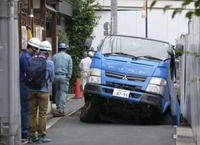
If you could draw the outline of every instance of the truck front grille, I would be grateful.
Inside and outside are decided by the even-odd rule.
[[[122,89],[131,91],[129,97],[130,98],[141,98],[141,95],[133,92],[144,92],[141,90],[142,88],[141,86],[131,85],[133,83],[125,84],[119,83],[115,81],[116,82],[112,82],[107,80],[105,86],[109,87],[111,87],[109,88],[103,89],[103,92],[110,94],[114,93],[113,92],[113,89],[109,89],[112,88],[115,88]],[[136,76],[127,75],[121,74],[111,72],[107,72],[105,73],[106,77],[108,77],[117,79],[121,79],[129,81],[142,83],[145,82],[147,78],[146,77]]]
[[[105,73],[106,77],[108,77],[120,79],[125,79],[130,81],[143,82],[146,80],[146,77],[142,77],[127,75],[119,74],[115,73],[107,72]]]

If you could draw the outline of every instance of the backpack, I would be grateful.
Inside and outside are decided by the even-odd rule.
[[[33,57],[35,58],[30,59],[27,67],[25,71],[25,83],[29,88],[36,89],[40,89],[45,85],[47,80],[46,81],[45,75],[46,77],[46,60],[45,58],[37,57]]]

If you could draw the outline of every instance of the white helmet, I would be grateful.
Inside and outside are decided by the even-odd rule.
[[[40,46],[40,50],[43,50],[52,51],[52,47],[49,41],[42,41],[41,45]]]
[[[89,53],[88,51],[88,56],[94,57],[93,56],[93,52],[91,50]]]
[[[29,45],[33,47],[39,48],[39,47],[41,43],[41,42],[38,38],[34,37],[32,37],[28,42]]]

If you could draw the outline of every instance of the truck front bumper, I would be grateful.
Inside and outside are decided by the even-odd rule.
[[[100,84],[87,83],[85,86],[84,91],[84,95],[86,98],[94,96],[104,97],[105,98],[112,99],[116,99],[130,102],[140,104],[145,104],[153,106],[160,110],[162,113],[162,96],[153,94],[151,94],[143,92],[140,92],[139,91],[140,95],[134,93],[136,92],[130,90],[131,92],[129,97],[128,98],[124,98],[112,95],[113,91],[114,88],[112,88],[100,85]]]

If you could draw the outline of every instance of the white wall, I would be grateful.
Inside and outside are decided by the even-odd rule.
[[[186,118],[192,129],[192,131],[194,139],[196,145],[200,145],[200,96],[199,98],[200,90],[200,58],[196,55],[193,54],[200,54],[200,17],[196,16],[193,16],[189,25],[189,34],[180,36],[178,40],[178,43],[180,43],[184,45],[184,51],[190,53],[184,53],[182,57],[181,57],[179,61],[180,63],[180,74],[179,72],[180,78],[180,83],[179,81],[180,89],[180,95],[181,101],[180,99],[181,107],[181,114]]]
[[[173,44],[175,44],[175,39],[182,34],[184,34],[188,33],[188,20],[185,16],[186,11],[183,11],[182,14],[177,14],[173,19],[171,18],[173,10],[170,10],[164,13],[162,9],[155,9],[151,11],[148,11],[148,38],[158,39],[160,40],[167,41]],[[145,19],[141,17],[143,11],[139,10],[134,10],[132,11],[118,11],[118,34],[122,34],[138,36],[145,37]],[[93,45],[96,49],[96,47],[104,36],[104,32],[103,25],[106,22],[110,22],[110,11],[97,11],[96,14],[101,17],[101,18],[97,27],[96,26],[93,33],[95,37],[93,41],[92,47]]]
[[[117,2],[118,8],[141,8],[143,5],[144,0],[116,0]],[[156,4],[155,3],[154,8],[162,8],[167,5],[171,5],[171,8],[181,7],[182,4],[184,0],[158,0]],[[110,8],[111,2],[111,0],[96,0],[102,7],[103,5],[103,9],[108,8]],[[184,8],[188,9],[194,9],[194,5],[195,4],[191,3]],[[150,6],[153,0],[147,0],[148,4],[148,8]]]

